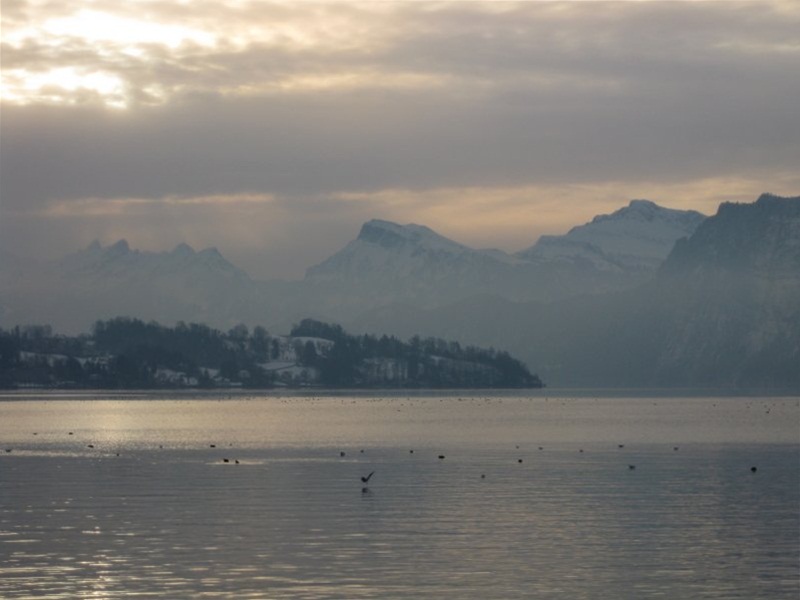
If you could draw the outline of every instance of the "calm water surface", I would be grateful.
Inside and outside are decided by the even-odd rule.
[[[800,401],[796,398],[738,398],[372,397],[268,397],[221,399],[115,399],[68,397],[32,399],[0,395],[0,598],[105,598],[769,598],[798,600],[800,585]],[[375,471],[365,491],[359,477]]]

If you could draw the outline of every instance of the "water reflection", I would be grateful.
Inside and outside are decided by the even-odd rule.
[[[118,402],[0,403],[0,436],[18,448],[0,459],[0,597],[73,597],[366,598],[511,598],[550,597],[797,598],[800,543],[798,446],[784,429],[797,425],[798,409],[794,399],[768,400],[782,419],[766,426],[739,399],[719,409],[719,399],[638,405],[618,400],[527,405],[518,399],[405,401],[400,414],[391,400],[362,399],[327,404],[322,400],[203,402]],[[374,470],[369,493],[362,494],[360,477]],[[39,436],[25,435],[24,426],[35,422]],[[241,464],[221,463],[222,457],[238,458]]]

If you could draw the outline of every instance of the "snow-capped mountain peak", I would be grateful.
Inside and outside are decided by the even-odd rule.
[[[358,236],[339,251],[321,263],[307,270],[306,280],[313,282],[335,282],[348,285],[351,292],[358,288],[360,294],[393,294],[397,297],[424,295],[423,290],[434,290],[437,296],[443,293],[440,288],[448,288],[447,294],[466,287],[480,289],[500,273],[505,274],[510,266],[521,261],[499,250],[477,250],[449,239],[425,226],[413,224],[400,225],[389,221],[374,219],[363,224]]]
[[[655,269],[667,256],[677,240],[692,234],[706,216],[698,212],[665,208],[651,201],[638,199],[632,201],[626,206],[610,214],[596,216],[588,223],[574,227],[564,236],[544,236],[533,246],[519,253],[521,257],[531,260],[562,258],[588,258],[596,263],[600,255],[610,264],[628,268],[638,268]]]
[[[363,225],[356,240],[370,244],[376,244],[388,249],[398,249],[404,246],[414,246],[431,250],[456,251],[469,251],[469,248],[445,237],[425,226],[414,224],[401,225],[393,222],[377,219],[373,219]]]

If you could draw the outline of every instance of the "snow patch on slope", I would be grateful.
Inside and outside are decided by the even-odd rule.
[[[668,255],[677,240],[691,235],[706,217],[698,212],[664,208],[648,200],[632,200],[629,205],[608,215],[599,215],[590,222],[573,228],[564,236],[544,236],[532,247],[519,253],[521,257],[533,260],[564,258],[583,258],[606,268],[611,265],[627,268],[642,268],[655,269]]]

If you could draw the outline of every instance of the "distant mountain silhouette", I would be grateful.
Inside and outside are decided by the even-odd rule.
[[[634,386],[800,387],[800,253],[800,198],[783,198],[765,194],[752,204],[723,204],[716,215],[705,220],[689,238],[679,241],[655,277],[638,288],[600,295],[570,298],[556,303],[520,303],[488,297],[475,298],[427,311],[406,307],[371,311],[360,317],[356,330],[386,330],[404,336],[416,331],[449,337],[465,342],[500,343],[535,367],[551,385]]]
[[[465,343],[506,348],[523,359],[551,385],[624,386],[800,386],[800,216],[800,199],[764,195],[752,204],[723,204],[712,218],[689,211],[676,211],[638,200],[609,215],[600,216],[562,236],[547,236],[516,256],[496,250],[479,250],[454,242],[421,225],[401,225],[377,219],[364,224],[357,238],[325,261],[309,269],[305,279],[297,282],[255,282],[212,248],[198,252],[183,244],[166,253],[133,251],[124,239],[107,248],[97,243],[56,263],[34,264],[10,257],[0,268],[0,323],[3,327],[26,322],[53,323],[57,330],[86,330],[94,320],[121,314],[173,324],[177,320],[206,322],[215,327],[263,323],[272,331],[284,331],[305,317],[341,322],[353,331],[442,337]]]
[[[376,219],[364,224],[357,238],[326,260],[310,268],[302,282],[254,281],[213,248],[197,251],[182,243],[169,252],[149,252],[132,249],[125,239],[106,247],[95,241],[85,249],[54,263],[21,266],[19,259],[0,263],[0,325],[40,322],[52,323],[58,330],[70,332],[86,330],[95,319],[125,315],[164,322],[197,321],[227,329],[237,323],[265,323],[272,329],[285,330],[294,322],[309,316],[334,321],[350,321],[371,310],[379,310],[398,304],[427,309],[489,295],[521,302],[530,300],[547,301],[630,288],[650,278],[674,241],[687,233],[703,218],[698,212],[664,209],[650,202],[638,200],[612,214],[600,216],[562,236],[547,237],[527,251],[514,255],[497,250],[474,249],[449,239],[422,225],[402,225]]]

